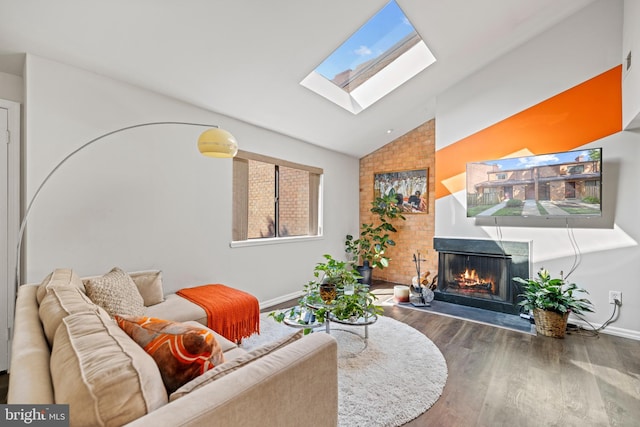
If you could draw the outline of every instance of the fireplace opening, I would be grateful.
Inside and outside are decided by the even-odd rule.
[[[510,257],[476,256],[478,255],[445,253],[441,260],[444,264],[442,271],[442,279],[438,291],[462,295],[472,298],[482,298],[491,300],[510,301],[510,286],[507,281],[511,262]]]
[[[477,307],[495,311],[515,314],[519,312],[518,296],[522,291],[519,284],[513,281],[513,277],[529,277],[529,264],[530,242],[498,242],[487,240],[434,238],[434,247],[439,253],[437,289],[434,291],[436,300]]]

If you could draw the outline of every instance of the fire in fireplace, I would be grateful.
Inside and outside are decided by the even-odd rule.
[[[529,244],[525,242],[497,242],[485,240],[457,239],[450,239],[434,238],[434,247],[439,252],[438,283],[435,293],[435,299],[497,311],[511,313],[518,313],[517,299],[520,292],[519,285],[511,279],[516,276],[528,277],[529,263]]]
[[[442,280],[438,287],[439,291],[459,294],[470,297],[504,301],[509,301],[509,291],[508,274],[512,257],[507,255],[467,254],[444,253],[439,260],[443,265],[442,270]]]
[[[468,268],[462,273],[458,274],[455,278],[455,286],[464,291],[495,293],[496,286],[493,278],[483,278],[479,277],[475,269],[469,270]]]

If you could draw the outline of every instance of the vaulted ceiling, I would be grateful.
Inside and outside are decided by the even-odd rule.
[[[161,93],[207,109],[324,147],[359,157],[371,152],[434,117],[437,95],[490,62],[546,30],[594,0],[419,0],[397,0],[400,6],[436,56],[437,62],[363,112],[354,115],[301,86],[299,82],[350,35],[386,4],[388,0],[193,0],[185,1],[163,0],[0,0],[0,71],[19,75],[23,72],[20,53],[26,52],[68,64]]]

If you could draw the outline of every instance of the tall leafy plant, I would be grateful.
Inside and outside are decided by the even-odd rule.
[[[406,219],[402,214],[400,209],[397,205],[397,200],[394,191],[388,194],[377,198],[373,201],[370,211],[377,216],[377,222],[369,223],[362,223],[359,237],[355,239],[353,235],[347,235],[345,242],[345,251],[349,254],[353,255],[355,263],[367,261],[371,267],[383,268],[388,267],[390,259],[384,254],[389,246],[395,246],[395,242],[390,236],[398,231],[391,221],[398,219],[404,220]]]

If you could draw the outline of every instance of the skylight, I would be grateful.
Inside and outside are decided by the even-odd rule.
[[[396,2],[392,0],[349,38],[307,76],[299,83],[356,115],[410,79],[436,61],[434,56]]]

